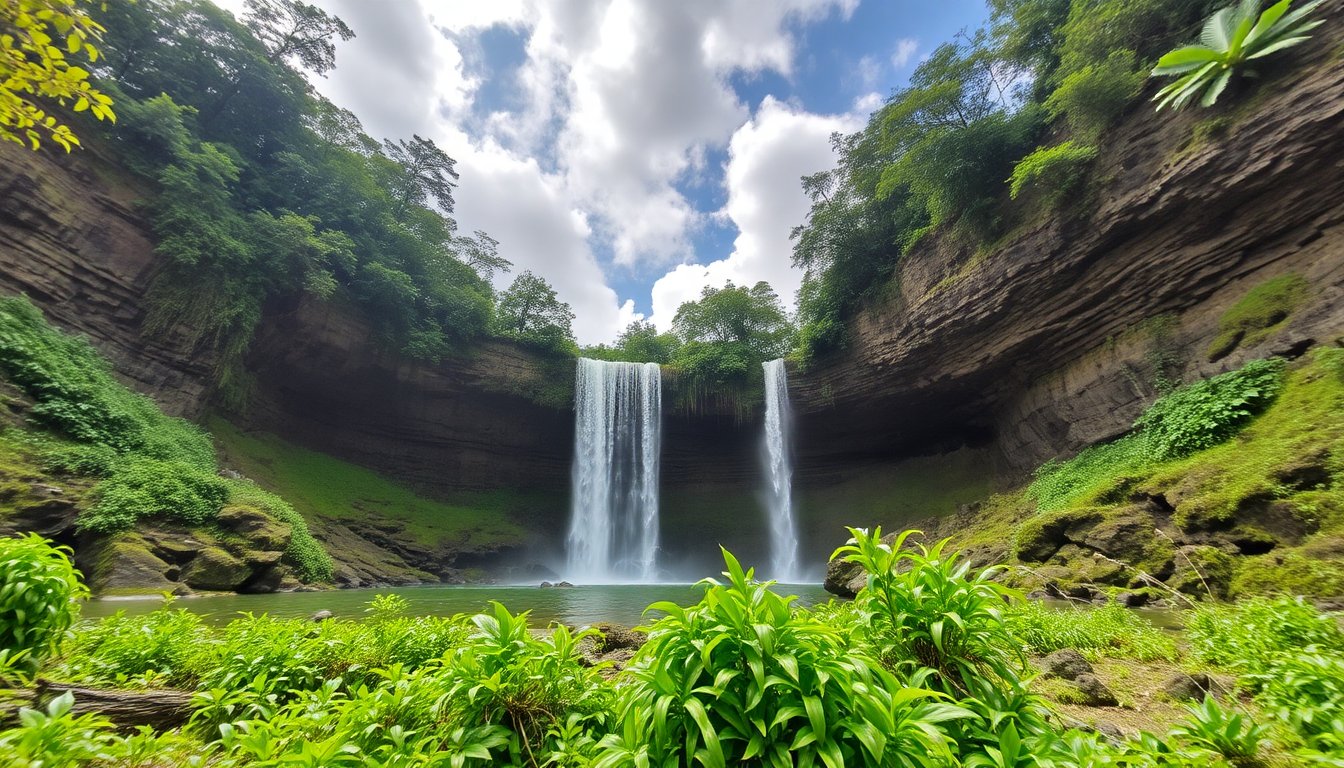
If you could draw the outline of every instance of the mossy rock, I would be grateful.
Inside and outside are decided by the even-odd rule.
[[[1188,595],[1203,599],[1223,599],[1227,597],[1235,568],[1233,557],[1219,548],[1206,545],[1187,545],[1179,548],[1176,554],[1174,574],[1166,581],[1169,587]]]
[[[221,548],[211,546],[203,549],[186,565],[182,572],[182,580],[193,588],[218,591],[235,591],[253,576],[253,568]]]
[[[1237,563],[1236,573],[1230,583],[1229,596],[1236,598],[1266,595],[1304,596],[1310,598],[1331,598],[1344,596],[1344,561],[1337,559],[1319,559],[1300,551],[1246,558]],[[1344,537],[1340,537],[1333,546],[1344,551]]]
[[[274,518],[266,511],[255,506],[243,504],[227,504],[218,513],[217,523],[223,530],[236,534],[257,549],[283,551],[288,545],[292,536],[291,526]]]
[[[1016,556],[1024,562],[1042,563],[1049,560],[1066,544],[1070,542],[1070,531],[1098,523],[1104,519],[1104,511],[1088,508],[1040,514],[1023,522],[1017,530],[1016,545]]]
[[[90,555],[84,559],[89,586],[95,594],[118,593],[151,594],[175,590],[180,586],[168,577],[174,566],[155,556],[141,535],[132,532],[117,535],[88,545],[85,550]]]
[[[1253,346],[1267,339],[1280,329],[1291,315],[1310,296],[1310,285],[1301,275],[1289,274],[1273,278],[1257,285],[1222,315],[1219,324],[1219,332],[1208,348],[1207,357],[1212,362],[1225,357],[1241,346]]]

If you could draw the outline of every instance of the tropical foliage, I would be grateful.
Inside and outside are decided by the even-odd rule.
[[[0,6],[0,140],[24,144],[37,151],[45,137],[69,151],[81,143],[73,131],[53,109],[53,105],[78,113],[86,112],[99,120],[115,121],[111,98],[94,86],[88,69],[79,63],[86,58],[91,65],[99,60],[98,44],[105,29],[90,16],[87,6],[95,6],[94,0],[15,0]]]
[[[247,481],[227,481],[218,476],[219,467],[209,435],[192,423],[165,415],[152,400],[129,390],[114,378],[106,362],[85,340],[62,333],[48,324],[36,307],[24,297],[0,298],[0,377],[14,385],[34,402],[27,414],[32,428],[23,436],[51,471],[93,479],[92,502],[76,521],[81,530],[110,533],[127,530],[143,519],[171,520],[194,526],[211,524],[225,503],[248,504],[289,525],[292,534],[285,558],[307,581],[329,579],[333,563],[312,535],[302,517],[280,499]]]
[[[56,647],[75,616],[76,602],[88,594],[70,560],[68,548],[53,546],[36,533],[14,538],[0,538],[0,653],[12,661],[25,660],[29,666],[34,666]]]
[[[1324,20],[1311,20],[1310,16],[1322,3],[1318,0],[1291,11],[1292,0],[1281,0],[1260,13],[1261,0],[1242,0],[1237,6],[1222,9],[1207,20],[1199,44],[1179,48],[1163,56],[1152,72],[1152,76],[1174,76],[1179,78],[1165,87],[1155,97],[1159,109],[1168,106],[1179,109],[1201,94],[1201,106],[1212,106],[1227,87],[1233,76],[1249,62],[1306,41],[1310,31],[1323,24]]]
[[[456,766],[799,765],[973,768],[1174,767],[1245,765],[1287,752],[1330,766],[1344,757],[1338,735],[1343,634],[1332,619],[1297,601],[1201,608],[1192,621],[1196,658],[1230,668],[1281,726],[1271,729],[1234,704],[1206,699],[1164,735],[1144,732],[1116,743],[1060,726],[1047,701],[1034,694],[1020,653],[1024,637],[1036,653],[1054,643],[1094,638],[1093,653],[1127,655],[1133,647],[1107,645],[1138,626],[1113,616],[1067,638],[1063,624],[1079,615],[1060,611],[1058,621],[1013,619],[1025,606],[943,546],[905,550],[909,532],[884,542],[879,531],[858,531],[840,554],[874,571],[855,604],[802,609],[725,552],[725,578],[704,580],[702,597],[694,605],[653,604],[649,638],[625,670],[614,673],[581,657],[585,644],[596,648],[596,630],[555,627],[541,633],[497,603],[476,617],[409,617],[404,599],[380,595],[362,618],[313,622],[246,615],[218,628],[169,603],[149,615],[80,623],[42,670],[45,675],[78,683],[135,688],[169,685],[195,689],[190,722],[182,731],[119,733],[97,715],[74,715],[69,693],[22,714],[0,734],[0,753],[21,766],[204,764],[220,766]],[[25,556],[42,562],[66,556],[44,545]],[[56,604],[62,627],[74,618],[69,600]],[[1284,611],[1284,627],[1271,626],[1275,610]]]

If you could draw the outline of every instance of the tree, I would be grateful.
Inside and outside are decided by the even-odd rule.
[[[285,61],[324,77],[335,65],[335,37],[347,42],[356,35],[340,18],[329,15],[316,6],[295,0],[246,0],[245,24],[267,48],[269,60],[274,63]]]
[[[522,341],[557,350],[573,343],[572,324],[575,316],[568,304],[560,301],[553,287],[544,279],[527,270],[516,278],[511,286],[500,295],[496,311],[496,327],[501,334]]]
[[[0,139],[39,149],[44,136],[69,151],[81,143],[71,129],[41,105],[43,101],[53,101],[76,112],[87,111],[99,120],[115,121],[111,98],[91,85],[88,70],[73,63],[70,57],[82,54],[95,63],[99,56],[98,43],[104,30],[82,7],[94,0],[7,0],[0,4]]]
[[[459,176],[455,169],[455,162],[432,141],[415,134],[412,140],[385,141],[384,145],[387,155],[400,169],[400,173],[392,184],[399,202],[398,212],[403,211],[412,204],[426,205],[433,199],[446,213],[451,213],[454,205],[452,191]]]
[[[486,281],[492,281],[496,272],[507,273],[512,269],[512,262],[498,254],[498,241],[485,232],[477,229],[472,236],[453,236],[451,242],[452,249],[458,259],[472,268]]]
[[[673,320],[673,327],[684,342],[729,343],[744,346],[758,362],[776,358],[788,352],[793,329],[778,297],[768,283],[762,281],[749,288],[728,282],[723,288],[704,287],[699,301],[685,302],[680,306]]]

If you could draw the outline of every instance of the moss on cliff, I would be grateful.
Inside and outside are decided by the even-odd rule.
[[[374,472],[321,453],[292,445],[273,435],[246,433],[223,419],[211,419],[210,425],[228,464],[289,501],[308,521],[329,521],[379,525],[424,546],[473,551],[486,551],[521,546],[525,531],[519,519],[532,500],[517,492],[499,491],[460,494],[451,501],[431,500]]]
[[[1209,361],[1216,361],[1228,355],[1240,346],[1252,346],[1267,339],[1280,329],[1292,313],[1309,297],[1310,286],[1301,275],[1287,274],[1267,280],[1254,287],[1241,299],[1226,311],[1220,319],[1219,332],[1208,348],[1207,354]]]

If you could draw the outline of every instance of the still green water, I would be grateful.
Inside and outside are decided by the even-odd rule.
[[[223,623],[243,612],[284,617],[307,617],[321,610],[330,610],[335,617],[360,618],[368,602],[377,594],[398,594],[410,602],[410,615],[435,615],[478,614],[492,601],[499,601],[513,612],[531,611],[532,627],[543,627],[556,620],[576,627],[605,621],[629,626],[639,624],[646,606],[664,600],[687,606],[698,601],[703,589],[689,584],[660,584],[656,585],[615,585],[546,589],[530,586],[431,586],[254,595],[220,595],[177,599],[175,605],[199,614],[212,623]],[[154,611],[162,602],[157,598],[90,599],[82,608],[83,618],[102,618],[120,611],[133,615]],[[819,585],[780,585],[773,588],[779,593],[799,596],[798,605],[809,606],[831,599]]]

